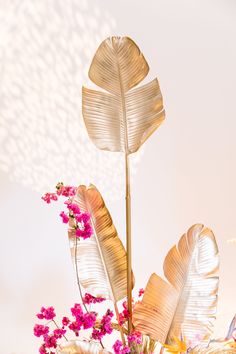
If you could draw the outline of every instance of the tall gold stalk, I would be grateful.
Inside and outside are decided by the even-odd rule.
[[[130,316],[128,320],[128,333],[130,333],[132,329],[132,252],[131,231],[131,203],[130,182],[130,178],[129,159],[129,155],[125,153],[125,160],[126,182],[126,241],[127,263],[127,297],[128,309]]]

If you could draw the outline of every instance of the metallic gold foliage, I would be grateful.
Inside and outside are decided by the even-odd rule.
[[[151,276],[147,285],[143,299],[135,308],[133,315],[133,322],[137,330],[163,343],[172,344],[174,338],[185,338],[186,342],[193,344],[200,341],[196,336],[200,337],[202,342],[207,341],[212,331],[213,323],[216,312],[218,285],[218,278],[217,274],[219,263],[219,258],[217,245],[212,231],[203,227],[203,225],[198,224],[191,227],[180,239],[178,245],[173,247],[166,256],[164,263],[164,273],[168,281],[168,283],[155,274]]]
[[[69,341],[62,344],[58,346],[57,351],[58,354],[108,354],[112,354],[104,349],[104,351],[99,343],[97,342],[78,341],[80,340],[74,341],[76,340],[72,341]]]
[[[148,64],[136,44],[129,37],[111,37],[102,42],[94,56],[89,72],[89,77],[94,83],[106,91],[99,91],[83,88],[82,104],[84,121],[91,139],[98,148],[111,151],[121,151],[129,154],[137,151],[150,135],[157,129],[164,119],[164,113],[161,93],[157,79],[154,80],[143,86],[132,89],[145,78],[149,70]]]
[[[79,186],[73,202],[79,205],[81,211],[90,213],[92,225],[94,232],[91,238],[84,240],[75,242],[75,231],[73,228],[73,223],[70,224],[69,233],[73,262],[75,262],[75,254],[78,268],[80,282],[84,289],[95,296],[102,296],[113,301],[115,303],[126,296],[127,290],[127,278],[126,274],[127,268],[126,253],[122,243],[118,235],[112,220],[101,195],[95,186],[91,185],[87,188],[86,186]]]
[[[236,354],[236,346],[233,346],[235,343],[227,343],[212,342],[214,343],[210,343],[207,347],[201,346],[197,346],[188,353],[195,354]]]

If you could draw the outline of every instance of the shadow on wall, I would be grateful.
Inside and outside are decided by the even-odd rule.
[[[74,0],[68,0],[65,7],[64,0],[43,0],[34,2],[30,0],[18,0],[1,5],[0,11],[0,94],[1,98],[0,109],[0,170],[9,174],[11,178],[24,184],[42,193],[50,189],[60,180],[72,184],[94,182],[109,197],[115,198],[120,197],[123,185],[123,161],[121,155],[97,150],[89,140],[81,116],[81,88],[83,84],[88,84],[87,71],[93,55],[101,41],[114,33],[115,22],[109,14],[87,0],[80,1]],[[140,158],[138,156],[134,158],[134,163]]]

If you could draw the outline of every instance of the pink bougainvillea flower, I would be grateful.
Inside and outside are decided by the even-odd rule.
[[[90,220],[90,214],[86,212],[85,213],[77,214],[75,216],[76,221],[79,223],[87,224]]]
[[[67,208],[72,212],[74,213],[72,214],[80,214],[80,209],[78,205],[71,202],[67,203]]]
[[[83,318],[83,327],[84,329],[88,329],[94,327],[96,320],[96,314],[93,312],[88,312],[90,313],[86,313]]]
[[[125,301],[122,303],[123,309],[123,310],[119,315],[119,324],[122,325],[129,319],[130,315],[128,309],[127,301]]]
[[[130,349],[128,346],[123,346],[122,342],[119,340],[118,340],[114,343],[113,347],[114,351],[115,354],[125,354],[130,353],[131,350]]]
[[[66,331],[66,330],[58,328],[54,330],[53,333],[53,334],[56,339],[60,339],[61,338],[65,335]]]
[[[73,331],[76,336],[79,336],[79,332],[81,328],[77,322],[78,321],[73,321],[75,322],[71,322],[68,327],[69,327],[69,329]]]
[[[83,311],[81,305],[76,303],[76,304],[73,305],[75,306],[71,308],[72,317],[73,315],[75,318],[79,317],[83,315]]]
[[[41,312],[36,315],[39,319],[53,320],[56,315],[55,312],[54,308],[52,306],[47,308],[42,307],[41,310]]]
[[[62,320],[62,325],[64,326],[68,326],[68,325],[70,322],[69,318],[67,317],[63,317]]]
[[[140,345],[141,343],[142,345],[142,336],[140,332],[135,331],[133,332],[129,335],[128,335],[127,339],[128,337],[128,342],[132,344],[132,343]]]
[[[48,334],[49,332],[49,327],[47,326],[42,325],[38,324],[35,324],[34,329],[34,335],[37,337],[43,336]]]
[[[61,182],[59,182],[56,187],[57,193],[57,195],[61,195],[65,197],[70,197],[75,195],[76,193],[77,188],[73,186],[63,186],[65,185]]]
[[[113,330],[111,322],[112,318],[114,315],[112,311],[108,309],[105,315],[102,317],[101,322],[101,326],[99,330],[94,328],[92,334],[92,338],[96,340],[101,340],[103,336],[104,336],[107,334],[111,334]]]
[[[39,351],[40,354],[47,354],[47,350],[46,349],[45,344],[44,344],[40,346]]]
[[[52,202],[50,201],[57,201],[58,199],[57,195],[54,193],[46,193],[45,195],[40,198],[45,201],[45,202],[49,204],[50,203]]]
[[[83,302],[88,305],[93,304],[100,303],[106,300],[105,298],[101,297],[95,297],[88,293],[85,293],[84,297],[83,298]]]
[[[67,214],[63,211],[60,213],[60,217],[62,218],[62,222],[64,223],[68,223],[69,222],[69,218]]]
[[[80,227],[77,228],[75,232],[76,236],[76,237],[86,239],[91,237],[93,233],[93,230],[90,224],[88,223],[86,224],[80,228]]]
[[[142,288],[138,290],[140,291],[139,292],[138,296],[141,297],[144,293],[145,292],[143,288]]]
[[[44,343],[46,348],[56,348],[57,346],[57,340],[56,336],[52,335],[45,335],[44,338]]]

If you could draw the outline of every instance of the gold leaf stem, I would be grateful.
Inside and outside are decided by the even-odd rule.
[[[132,330],[132,265],[131,232],[131,204],[130,183],[130,179],[129,160],[129,156],[126,152],[125,155],[125,159],[126,181],[126,241],[127,263],[127,294],[128,310],[130,315],[128,321],[128,332],[129,334]]]

